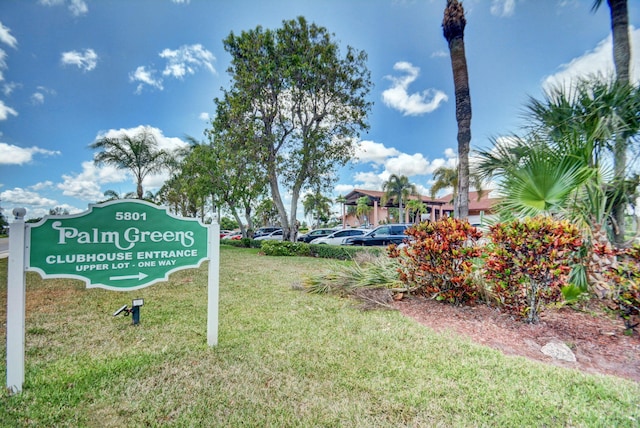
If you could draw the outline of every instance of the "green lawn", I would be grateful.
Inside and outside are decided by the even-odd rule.
[[[37,274],[27,274],[26,379],[21,395],[0,394],[0,427],[33,426],[84,426],[107,427],[140,426],[323,426],[346,427],[451,426],[640,426],[640,384],[612,377],[595,376],[504,355],[449,334],[438,334],[395,311],[359,311],[350,300],[330,296],[312,295],[291,288],[304,274],[321,272],[336,262],[311,258],[283,258],[259,256],[256,250],[222,247],[219,345],[210,349],[206,344],[206,267],[175,273],[168,283],[157,284],[138,291],[120,292],[84,288],[84,283],[68,280],[41,280]],[[6,258],[0,261],[1,368],[6,374]],[[130,318],[112,317],[113,311],[134,298],[144,298],[140,325],[132,326]]]

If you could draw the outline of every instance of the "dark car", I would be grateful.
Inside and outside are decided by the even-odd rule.
[[[343,245],[370,246],[385,246],[391,244],[401,244],[408,238],[405,234],[406,229],[412,226],[412,224],[388,224],[384,225],[381,225],[364,235],[346,238]]]
[[[298,236],[297,241],[304,242],[308,243],[315,239],[327,236],[336,231],[337,230],[328,228],[326,229],[319,229],[313,230],[306,234]]]
[[[253,236],[254,239],[261,236],[265,236],[270,234],[273,232],[282,229],[279,227],[264,227],[256,230]]]

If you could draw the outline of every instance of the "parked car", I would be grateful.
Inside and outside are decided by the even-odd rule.
[[[313,239],[310,243],[313,244],[324,244],[339,245],[343,243],[346,238],[354,236],[362,236],[370,230],[362,229],[340,229],[342,230],[335,231],[327,236]]]
[[[254,234],[254,239],[257,240],[282,240],[283,238],[283,230],[281,229],[277,229],[279,230],[274,231],[267,235],[258,236],[257,239]]]
[[[311,231],[306,234],[300,235],[297,239],[297,241],[302,242],[310,243],[313,239],[324,237],[330,235],[337,230],[333,228],[327,228],[325,229],[317,229]]]
[[[281,228],[277,227],[263,227],[256,230],[253,236],[254,239],[259,237],[268,235],[274,232],[274,231],[281,230]]]
[[[411,224],[400,223],[402,224],[390,224],[382,225],[361,236],[347,237],[343,244],[346,245],[373,246],[385,246],[391,244],[401,244],[408,238],[405,234],[406,229],[414,225]]]
[[[220,237],[221,239],[225,236],[231,233],[231,231],[229,230],[220,230]]]
[[[242,237],[242,232],[240,231],[236,231],[228,234],[223,237],[222,238],[222,239],[227,240],[240,240]]]

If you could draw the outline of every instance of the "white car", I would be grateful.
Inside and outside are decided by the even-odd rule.
[[[309,243],[314,244],[323,244],[338,245],[342,244],[345,239],[352,236],[359,236],[363,235],[369,231],[365,229],[343,229],[336,231],[327,236],[314,239]]]
[[[267,235],[265,235],[254,238],[254,240],[282,240],[283,238],[283,230],[279,229]]]

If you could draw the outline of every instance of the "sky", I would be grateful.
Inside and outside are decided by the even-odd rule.
[[[379,190],[391,174],[406,175],[422,194],[429,194],[433,171],[440,166],[455,166],[457,149],[454,88],[448,47],[441,26],[446,0],[1,0],[0,5],[0,206],[8,218],[14,207],[26,207],[28,218],[41,217],[57,206],[74,214],[87,210],[88,205],[103,200],[106,189],[122,195],[136,190],[134,181],[128,172],[94,164],[90,144],[98,139],[147,127],[153,131],[163,149],[185,147],[188,136],[203,141],[222,88],[230,88],[229,57],[222,44],[227,35],[261,27],[272,29],[281,27],[283,21],[301,16],[331,32],[343,55],[348,46],[367,52],[373,87],[368,97],[373,104],[368,120],[370,129],[360,135],[354,159],[338,171],[332,198],[355,189]],[[524,106],[530,97],[541,99],[545,89],[578,76],[613,73],[609,9],[605,1],[598,11],[592,11],[593,0],[463,0],[466,16],[465,43],[472,107],[471,148],[490,148],[491,141],[520,131],[525,123]],[[637,82],[640,68],[640,1],[628,0],[632,52],[632,76]],[[157,191],[167,176],[150,176],[144,183],[145,191]]]

